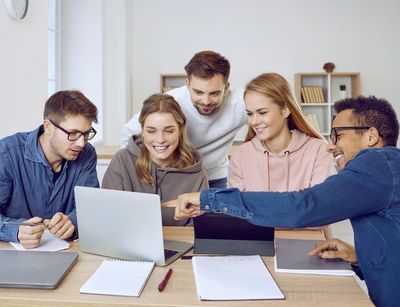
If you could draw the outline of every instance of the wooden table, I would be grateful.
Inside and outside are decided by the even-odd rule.
[[[191,261],[187,260],[177,260],[168,267],[156,267],[150,277],[140,297],[130,297],[80,294],[79,289],[97,268],[105,257],[81,252],[78,261],[57,289],[53,290],[23,289],[12,289],[0,288],[0,306],[101,306],[120,305],[143,306],[274,306],[373,306],[368,297],[352,277],[307,275],[274,273],[273,257],[263,257],[264,261],[287,299],[278,301],[269,300],[255,301],[200,301],[197,296]],[[165,238],[193,242],[193,231],[191,227],[165,227],[164,232]],[[320,239],[321,233],[314,231],[300,231],[278,230],[275,236],[285,238]],[[160,293],[156,288],[169,268],[173,268],[174,272],[164,291]],[[0,242],[0,248],[11,248],[10,243]],[[74,243],[70,250],[79,251],[79,243]]]

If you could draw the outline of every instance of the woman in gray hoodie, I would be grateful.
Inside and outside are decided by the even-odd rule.
[[[163,202],[175,199],[181,194],[191,192],[197,192],[208,187],[208,181],[206,173],[202,167],[202,160],[199,154],[191,146],[186,133],[186,119],[179,105],[172,96],[160,94],[154,94],[144,101],[139,119],[142,130],[141,134],[130,138],[128,146],[115,154],[103,178],[102,188],[158,194]],[[185,226],[190,220],[174,221],[174,208],[162,208],[162,218],[164,226]]]

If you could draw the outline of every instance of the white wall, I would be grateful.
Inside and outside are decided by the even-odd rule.
[[[130,70],[131,72],[131,20],[132,2],[128,0],[63,0],[61,4],[61,39],[62,43],[61,52],[61,89],[78,88],[99,107],[99,119],[102,119],[103,127],[96,126],[98,131],[102,129],[102,134],[98,133],[95,140],[102,138],[105,144],[119,144],[123,125],[131,113],[132,99]]]
[[[400,27],[400,2],[396,0],[377,1],[373,0],[338,0],[332,1],[310,0],[217,0],[190,1],[186,0],[133,0],[133,30],[132,34],[133,46],[133,87],[134,111],[138,111],[143,100],[152,93],[159,90],[159,73],[184,73],[184,66],[195,52],[208,49],[220,52],[230,60],[232,66],[231,77],[231,84],[235,86],[243,86],[252,78],[263,72],[272,71],[280,73],[293,85],[295,72],[310,72],[321,71],[324,63],[330,60],[336,64],[336,71],[361,73],[362,93],[366,95],[374,95],[388,99],[400,115],[400,93],[397,87],[400,64],[398,53],[400,49],[400,36],[397,32]]]
[[[396,17],[400,9],[400,3],[396,0],[377,1],[373,0],[340,0],[332,1],[310,0],[204,0],[200,1],[190,0],[61,0],[63,11],[62,35],[63,39],[61,84],[63,89],[76,88],[83,90],[88,97],[102,105],[104,114],[104,144],[119,144],[120,132],[125,121],[135,112],[139,111],[142,101],[153,92],[159,91],[159,73],[184,73],[183,67],[195,52],[207,49],[215,50],[226,56],[232,63],[231,82],[234,86],[243,86],[253,77],[262,72],[275,71],[282,74],[293,84],[294,72],[319,71],[325,61],[334,61],[338,71],[361,71],[362,92],[367,95],[373,94],[389,99],[400,115],[400,93],[397,89],[398,72],[400,68],[400,62],[397,54],[400,49],[400,36],[396,33],[400,26],[400,19]],[[1,92],[0,137],[19,131],[34,129],[41,122],[43,106],[47,96],[47,0],[31,1],[27,17],[19,23],[7,18],[3,5],[0,3],[0,88]],[[69,25],[65,23],[68,15]]]
[[[22,21],[15,21],[9,18],[4,7],[3,1],[0,2],[0,36],[1,40],[0,55],[0,90],[1,94],[0,103],[0,138],[17,132],[33,130],[41,124],[44,104],[47,98],[47,24],[48,12],[47,1],[30,1],[27,16]]]
[[[93,102],[98,106],[99,112],[98,118],[101,120],[103,116],[103,22],[102,16],[103,12],[102,1],[86,0],[69,0],[67,1],[60,1],[61,6],[60,47],[60,90],[66,90],[75,89],[79,90]],[[101,138],[103,133],[102,127],[95,127],[99,132],[95,139]]]

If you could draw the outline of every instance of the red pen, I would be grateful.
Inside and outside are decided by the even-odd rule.
[[[171,267],[166,274],[164,278],[160,283],[158,287],[158,289],[161,293],[164,290],[173,271]]]

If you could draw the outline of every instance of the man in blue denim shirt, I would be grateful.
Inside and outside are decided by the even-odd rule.
[[[0,140],[0,240],[15,242],[19,242],[26,248],[32,248],[38,246],[45,228],[58,237],[65,239],[73,237],[76,232],[77,222],[73,186],[85,186],[98,187],[95,150],[87,141],[95,136],[96,132],[92,127],[92,122],[97,122],[97,108],[80,91],[60,91],[51,96],[46,102],[44,110],[44,124],[35,130],[27,133],[18,133]]]
[[[373,97],[360,97],[355,99],[348,99],[335,103],[337,115],[334,120],[331,135],[332,144],[327,146],[337,159],[342,172],[328,178],[322,183],[313,187],[296,192],[241,192],[236,189],[208,189],[201,192],[181,195],[177,200],[175,217],[178,219],[196,216],[205,211],[220,212],[239,217],[260,225],[292,228],[324,225],[347,219],[351,220],[354,233],[355,249],[342,241],[335,239],[324,242],[309,254],[319,255],[325,258],[341,258],[352,263],[360,277],[365,279],[372,301],[378,306],[398,306],[400,299],[400,257],[400,150],[396,148],[399,132],[399,124],[394,111],[387,101]]]

